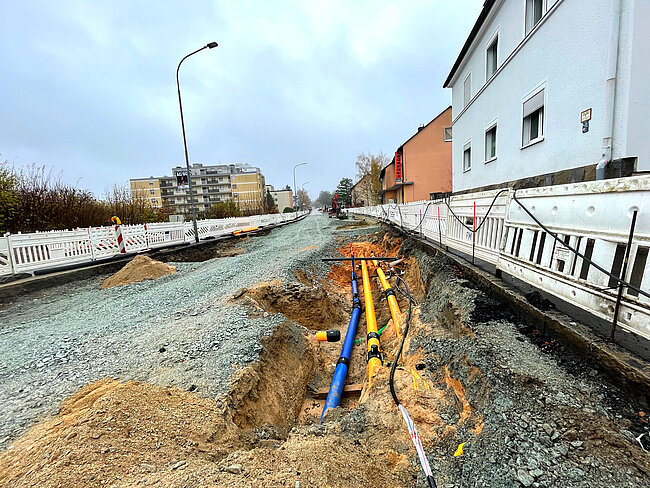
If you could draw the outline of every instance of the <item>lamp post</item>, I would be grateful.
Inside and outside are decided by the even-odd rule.
[[[294,196],[293,194],[294,202],[294,209],[297,205],[298,199],[297,200],[296,180],[296,168],[300,166],[308,164],[305,161],[294,166],[293,171],[293,184],[294,182],[293,188]]]
[[[210,42],[201,48],[188,54],[182,58],[178,65],[176,74],[178,95],[183,138],[188,182],[188,187],[190,198],[190,203],[192,212],[194,233],[195,233],[195,242],[199,242],[196,212],[192,188],[192,180],[189,159],[184,121],[181,94],[179,76],[179,72],[181,65],[185,59],[207,48],[212,49],[219,45],[215,42]]]

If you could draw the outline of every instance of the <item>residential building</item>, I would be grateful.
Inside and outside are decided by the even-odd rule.
[[[232,198],[241,209],[257,209],[262,207],[265,195],[265,179],[258,168],[247,166],[237,166],[231,174],[231,184]]]
[[[269,191],[272,197],[275,204],[281,213],[285,208],[289,207],[293,207],[293,194],[291,189],[274,190],[273,186],[267,184],[267,188],[270,187]]]
[[[200,163],[194,163],[190,169],[192,181],[195,207],[198,212],[206,211],[215,203],[234,200],[243,209],[261,206],[265,181],[260,169],[245,163],[239,163],[219,165],[204,165]],[[160,205],[168,205],[174,213],[187,215],[191,213],[191,202],[187,182],[187,168],[183,166],[172,167],[172,176],[163,176],[155,178],[140,178],[130,180],[133,195],[145,195],[150,181],[153,181],[154,190],[158,184],[158,193],[150,196],[156,195],[156,201],[160,200]]]
[[[138,178],[130,180],[130,186],[133,197],[137,199],[143,199],[154,208],[159,208],[162,206],[161,189],[161,182],[159,178],[150,177],[148,178]]]
[[[365,206],[372,206],[380,204],[379,199],[375,189],[372,184],[371,178],[371,174],[366,174],[352,187],[352,206],[356,207]]]
[[[396,185],[395,170],[395,157],[393,160],[381,170],[380,175],[381,187],[380,196],[382,204],[393,203],[397,203],[397,195],[400,185]]]
[[[452,108],[448,107],[427,124],[419,127],[417,132],[406,141],[398,148],[393,159],[389,165],[382,169],[380,176],[382,183],[382,203],[404,203],[429,199],[432,193],[448,192],[452,191],[452,145],[446,138],[451,121]]]
[[[617,177],[650,170],[650,147],[647,143],[646,115],[650,110],[650,64],[647,57],[647,48],[650,44],[650,3],[646,0],[486,0],[482,9],[444,84],[452,89],[453,167],[453,188],[454,192],[502,186],[505,182],[516,187],[540,186],[596,179],[596,164],[605,169],[604,177]]]

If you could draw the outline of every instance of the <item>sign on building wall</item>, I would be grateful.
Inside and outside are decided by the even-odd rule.
[[[180,171],[176,173],[177,185],[177,187],[180,189],[189,187],[187,171]]]
[[[395,156],[395,178],[396,182],[401,182],[402,180],[402,154],[396,151]]]

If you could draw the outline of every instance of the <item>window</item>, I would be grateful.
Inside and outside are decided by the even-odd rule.
[[[526,17],[525,21],[526,23],[526,27],[525,31],[526,35],[532,30],[542,17],[545,10],[545,0],[526,0]]]
[[[496,159],[496,146],[497,128],[496,124],[486,130],[485,135],[485,161],[486,163]]]
[[[498,37],[497,35],[487,49],[486,54],[486,81],[492,77],[497,70],[498,66],[498,59],[497,55],[498,45]]]
[[[543,139],[544,133],[543,127],[544,125],[544,88],[523,103],[523,123],[522,146],[524,147],[528,145],[539,141]]]
[[[150,189],[150,193],[151,195],[155,194],[155,190],[154,189]]]
[[[232,188],[235,189],[237,189],[237,185],[236,184],[232,184]]]
[[[469,142],[464,146],[463,151],[463,171],[466,172],[470,170],[471,170],[471,142]]]
[[[451,142],[452,140],[452,127],[445,127],[444,130],[444,142]]]
[[[465,79],[464,82],[463,86],[464,90],[463,97],[464,103],[463,105],[464,107],[468,105],[471,99],[471,73],[469,73]]]
[[[149,182],[149,186],[153,186],[154,183],[153,180],[150,180]]]
[[[151,198],[151,201],[154,205],[157,201],[156,200],[156,198]]]

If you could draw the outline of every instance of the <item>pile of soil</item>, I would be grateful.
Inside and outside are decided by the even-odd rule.
[[[286,317],[309,329],[322,330],[339,327],[346,324],[349,318],[344,312],[347,304],[341,296],[329,293],[321,286],[311,285],[295,282],[284,284],[277,278],[269,282],[264,282],[250,288],[238,290],[233,297],[234,301],[252,306],[258,312],[265,313],[281,313]]]
[[[152,259],[147,256],[142,255],[138,255],[119,271],[104,281],[101,287],[103,289],[119,286],[127,285],[133,283],[156,279],[176,272],[176,267]]]
[[[0,455],[0,478],[10,486],[51,486],[74,487],[117,486],[297,486],[334,486],[365,487],[369,485],[395,487],[412,486],[416,471],[405,454],[349,435],[349,420],[323,425],[295,425],[315,363],[316,345],[303,329],[287,322],[276,329],[272,335],[263,340],[264,349],[259,361],[243,369],[234,377],[230,393],[216,400],[199,398],[195,393],[130,381],[122,382],[110,378],[88,385],[64,402],[58,415],[33,427]],[[359,425],[362,432],[365,428],[363,419]]]

